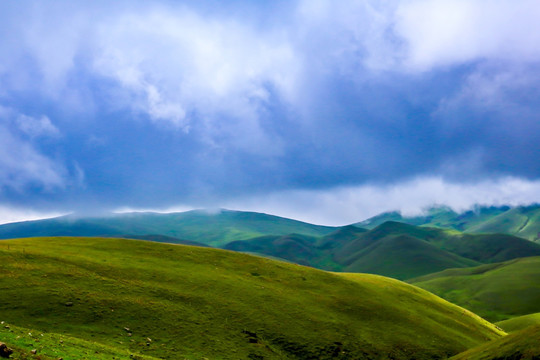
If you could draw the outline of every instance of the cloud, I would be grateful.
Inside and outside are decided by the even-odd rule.
[[[0,224],[13,223],[11,222],[27,221],[43,219],[65,215],[66,213],[57,212],[51,211],[37,211],[30,208],[25,208],[9,206],[0,206]]]
[[[57,127],[55,127],[47,116],[43,115],[41,117],[37,118],[22,114],[21,114],[16,118],[16,123],[19,129],[24,133],[31,137],[45,136],[49,136],[54,137],[58,136],[60,133]]]
[[[338,3],[327,0],[299,1],[297,26],[305,35],[303,41],[308,42],[312,39],[314,50],[347,73],[354,72],[363,74],[363,70],[413,73],[428,71],[481,61],[507,61],[521,63],[535,63],[540,57],[540,25],[537,20],[540,15],[540,5],[534,0],[485,2],[481,0],[423,0],[401,1],[342,1]]]
[[[520,177],[533,181],[540,177],[540,131],[538,93],[540,47],[537,2],[532,0],[487,2],[458,0],[362,1],[301,0],[294,2],[230,2],[216,7],[217,2],[170,1],[148,2],[62,1],[47,5],[34,1],[0,3],[0,66],[0,103],[17,110],[0,124],[1,186],[27,192],[27,201],[40,200],[59,206],[87,207],[89,202],[108,207],[164,207],[184,201],[219,202],[226,196],[248,197],[262,193],[283,194],[301,188],[325,204],[321,194],[339,189],[361,189],[405,182],[412,178],[439,179],[446,184],[481,182],[488,178]]]
[[[0,189],[9,188],[19,191],[23,191],[26,186],[33,185],[41,186],[44,190],[49,191],[55,188],[61,188],[66,185],[64,177],[66,171],[62,166],[41,153],[28,141],[22,139],[11,133],[8,128],[0,124]]]
[[[59,132],[46,115],[37,118],[22,114],[11,108],[0,106],[0,194],[7,189],[23,192],[26,187],[37,185],[46,191],[50,191],[56,188],[63,188],[66,184],[65,178],[67,171],[61,164],[45,155],[37,149],[34,143],[35,138],[41,136],[57,136]]]
[[[181,7],[164,10],[152,9],[144,13],[125,13],[100,25],[96,38],[99,48],[94,55],[93,70],[102,76],[113,80],[130,93],[129,104],[135,111],[145,113],[158,124],[168,124],[188,132],[192,130],[201,132],[214,143],[223,137],[230,139],[233,145],[249,151],[264,150],[271,141],[262,126],[261,119],[272,93],[285,101],[294,93],[297,65],[294,50],[281,32],[260,31],[235,19],[205,18],[185,7]]]
[[[537,20],[540,15],[540,4],[533,0],[512,1],[508,0],[493,2],[461,0],[416,0],[400,2],[395,15],[394,31],[405,40],[408,49],[405,65],[411,69],[423,71],[435,68],[486,60],[504,60],[522,62],[536,62],[540,57],[540,25]]]
[[[446,205],[459,212],[471,209],[476,205],[526,205],[540,202],[540,180],[533,181],[512,177],[507,177],[468,183],[450,182],[440,177],[422,177],[408,181],[386,185],[373,185],[351,186],[320,190],[296,190],[272,193],[241,200],[235,199],[224,203],[224,207],[270,213],[318,224],[331,225],[344,225],[361,221],[385,211],[399,211],[406,216],[419,215],[431,206]]]

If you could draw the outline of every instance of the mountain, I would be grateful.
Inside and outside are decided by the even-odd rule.
[[[479,224],[505,212],[511,209],[509,206],[495,207],[487,207],[477,206],[472,210],[459,213],[446,206],[439,206],[428,209],[425,214],[417,216],[404,216],[397,212],[386,212],[355,224],[365,228],[371,229],[387,221],[393,221],[402,222],[417,226],[424,225],[434,227],[453,229],[460,231],[466,231],[471,227]]]
[[[22,222],[0,225],[0,239],[43,236],[107,236],[126,237],[153,235],[159,235],[182,239],[217,247],[236,240],[242,240],[265,235],[284,235],[292,233],[299,233],[311,236],[322,236],[335,230],[336,228],[310,224],[298,221],[260,213],[223,210],[213,212],[198,210],[185,212],[164,214],[156,213],[137,213],[115,214],[99,217],[84,217],[66,216],[50,219]]]
[[[293,262],[297,264],[310,266],[322,269],[338,271],[341,269],[340,265],[333,261],[331,253],[322,249],[317,246],[318,238],[299,234],[290,234],[282,236],[265,236],[252,239],[232,242],[222,247],[225,249],[250,253],[281,259]]]
[[[267,236],[228,243],[224,248],[231,250],[260,254],[284,259],[297,263],[333,271],[362,272],[383,275],[403,280],[451,268],[459,268],[475,266],[485,263],[499,262],[520,257],[540,255],[540,245],[517,237],[501,234],[463,234],[458,232],[435,228],[413,226],[404,223],[388,221],[369,231],[353,226],[343,227],[323,237],[315,237],[297,234],[291,234],[283,236]]]
[[[397,212],[390,212],[381,214],[356,224],[361,227],[371,229],[387,221],[397,221],[419,226],[421,225],[425,226],[452,229],[468,233],[502,233],[522,237],[534,241],[539,241],[540,237],[540,205],[536,204],[537,205],[513,207],[506,206],[496,207],[482,207],[478,206],[474,210],[458,213],[446,207],[436,207],[428,210],[425,215],[420,216],[406,217]]]
[[[451,360],[502,360],[506,359],[535,360],[540,359],[540,326],[534,326],[523,330],[484,344],[452,357]]]
[[[344,266],[344,271],[374,273],[401,279],[405,279],[449,268],[474,266],[479,263],[477,262],[443,250],[428,242],[412,236],[404,235],[393,235],[384,237],[369,245],[353,253],[347,252],[354,246],[347,246],[338,253],[337,258],[341,260]]]
[[[235,241],[228,244],[223,247],[225,249],[257,254],[290,261],[295,263],[332,271],[340,271],[344,268],[341,264],[335,261],[334,256],[335,251],[367,231],[367,230],[350,225],[342,227],[331,233],[322,237],[316,237],[299,234],[290,234],[282,236],[266,236],[240,241]]]
[[[338,228],[321,226],[259,213],[221,210],[216,212],[200,211],[167,214],[149,213],[135,213],[83,218],[68,216],[50,219],[0,225],[0,238],[15,238],[41,236],[93,236],[134,238],[162,242],[218,247],[276,258],[331,271],[362,272],[377,274],[404,280],[451,268],[470,267],[486,263],[499,262],[526,256],[540,256],[540,244],[506,234],[464,234],[454,230],[411,225],[390,220],[368,231],[353,225]]]
[[[410,280],[410,283],[432,292],[451,302],[464,307],[491,321],[499,321],[518,316],[540,312],[540,257],[527,257],[504,262],[485,265],[471,268],[457,269],[450,269],[437,273]]]
[[[0,302],[2,306],[0,336],[3,341],[25,351],[36,349],[40,355],[57,359],[66,353],[91,352],[91,359],[107,358],[117,348],[119,358],[151,356],[156,358],[284,359],[371,359],[375,358],[414,359],[444,358],[502,336],[503,332],[481,318],[426,291],[399,281],[374,275],[333,273],[224,250],[123,239],[52,237],[0,241]]]
[[[400,279],[405,279],[435,272],[448,268],[461,267],[468,267],[485,263],[496,262],[526,256],[540,255],[540,245],[531,242],[514,236],[497,234],[492,235],[478,234],[463,234],[458,232],[435,228],[414,226],[398,222],[388,221],[371,230],[358,235],[356,239],[350,241],[338,249],[334,254],[334,260],[343,266],[343,271],[375,273]]]

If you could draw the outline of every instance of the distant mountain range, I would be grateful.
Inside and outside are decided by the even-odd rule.
[[[540,244],[510,235],[502,234],[464,234],[453,230],[416,226],[392,221],[388,221],[371,230],[367,230],[351,226],[343,227],[330,234],[320,237],[314,237],[297,234],[291,234],[283,236],[265,236],[248,240],[231,242],[223,247],[231,250],[262,254],[328,270],[379,274],[399,279],[407,279],[451,268],[461,268],[531,256],[540,256]]]
[[[0,239],[45,236],[79,236],[134,237],[159,235],[168,237],[167,242],[180,243],[191,241],[215,247],[220,247],[232,241],[250,239],[258,236],[271,235],[284,235],[292,233],[300,233],[311,236],[321,236],[333,232],[336,227],[320,226],[276,216],[259,213],[224,210],[214,211],[195,210],[186,212],[165,214],[148,212],[140,213],[111,214],[106,216],[92,217],[65,216],[49,219],[22,222],[0,225]]]
[[[389,212],[381,214],[356,224],[358,226],[370,229],[375,227],[387,221],[397,221],[407,223],[412,225],[438,227],[452,229],[468,233],[501,233],[513,235],[525,238],[532,241],[539,241],[540,237],[540,205],[536,205],[513,207],[506,206],[496,207],[477,207],[473,210],[467,211],[462,213],[458,213],[447,207],[435,207],[427,211],[425,215],[411,217],[403,216],[397,212]]]
[[[436,208],[424,217],[404,218],[395,213],[387,213],[355,225],[340,227],[321,226],[261,213],[221,210],[212,212],[204,211],[192,211],[166,214],[152,213],[132,213],[86,218],[72,216],[0,225],[0,238],[13,238],[47,236],[90,236],[134,238],[160,242],[218,247],[230,250],[252,253],[331,271],[358,272],[378,274],[404,280],[452,268],[462,268],[504,261],[527,256],[540,256],[540,244],[507,234],[485,234],[463,233],[457,230],[487,228],[488,223],[494,228],[503,229],[495,220],[528,215],[532,218],[533,208],[482,208],[477,211],[458,215],[445,208]],[[527,220],[528,228],[537,226],[535,220]],[[387,221],[395,217],[403,222]],[[358,226],[363,224],[367,229]]]

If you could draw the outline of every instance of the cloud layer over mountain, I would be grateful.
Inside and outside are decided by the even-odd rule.
[[[379,192],[432,178],[466,190],[488,183],[535,184],[540,175],[540,101],[540,4],[531,0],[486,2],[478,0],[344,1],[315,0],[247,2],[187,1],[146,2],[60,1],[45,4],[34,0],[0,3],[0,200],[5,207],[49,212],[105,210],[119,208],[164,208],[178,206],[220,206],[258,199],[271,203],[277,194],[299,193],[349,196],[340,189],[374,189]],[[360,190],[364,206],[357,216],[383,207]],[[386,209],[405,208],[403,197],[389,196]],[[438,202],[448,188],[441,186],[421,203]],[[298,215],[313,204],[296,197]],[[501,202],[503,198],[488,194],[478,202]],[[524,201],[540,201],[540,193],[535,191]],[[424,189],[412,188],[419,195]]]

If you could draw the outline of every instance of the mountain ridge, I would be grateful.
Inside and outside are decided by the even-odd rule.
[[[43,236],[120,236],[162,235],[218,247],[234,240],[241,240],[266,235],[285,235],[291,233],[302,233],[308,235],[323,235],[334,231],[336,227],[317,225],[277,216],[262,213],[227,210],[222,209],[218,211],[195,210],[165,214],[152,212],[115,214],[108,216],[82,217],[70,215],[48,219],[20,222],[0,225],[0,239]]]
[[[540,241],[540,204],[533,204],[524,206],[475,206],[473,209],[461,212],[457,212],[446,206],[433,207],[428,209],[423,215],[411,216],[404,216],[400,213],[396,211],[386,212],[375,216],[354,224],[354,225],[371,229],[387,221],[397,221],[413,225],[435,227],[458,230],[467,233],[502,233],[522,237],[532,241]]]

